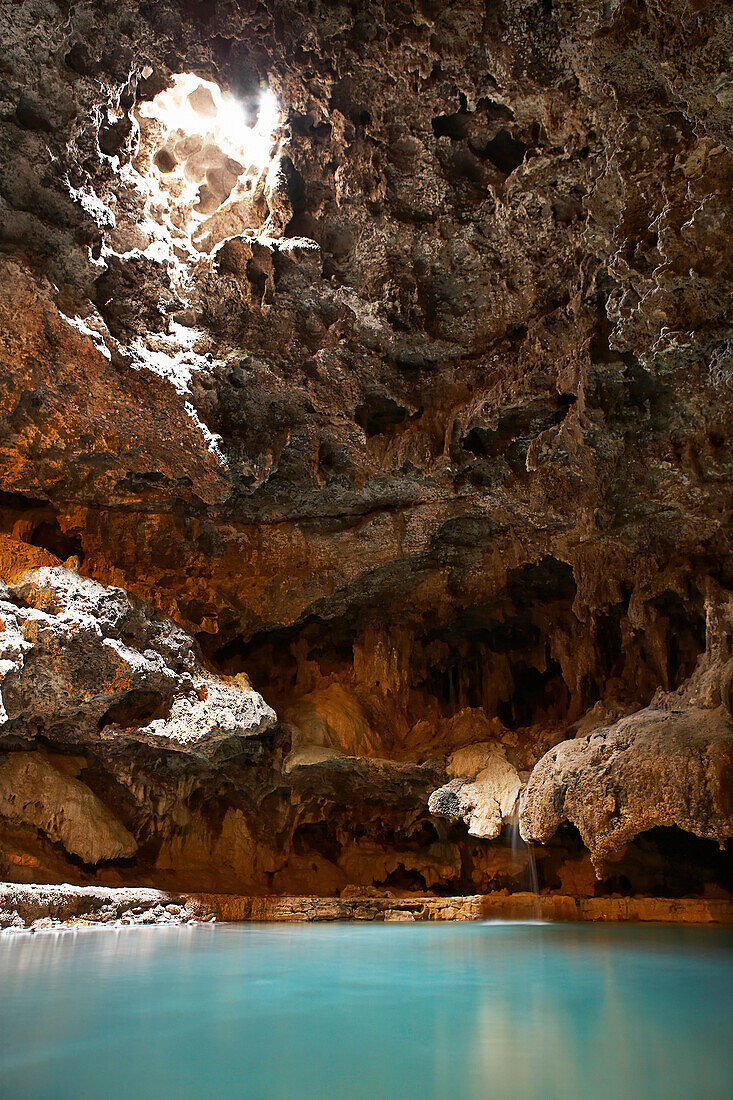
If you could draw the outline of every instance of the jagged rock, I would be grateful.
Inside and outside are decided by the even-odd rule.
[[[0,731],[27,740],[39,733],[52,734],[56,741],[78,743],[135,741],[185,752],[207,754],[227,739],[257,735],[274,723],[275,714],[245,679],[217,677],[208,672],[197,657],[191,638],[172,622],[153,618],[143,606],[131,600],[122,589],[107,587],[60,566],[32,570],[18,576],[0,591],[0,699]]]
[[[516,744],[517,736],[505,727],[498,717],[489,718],[484,708],[473,708],[463,708],[450,717],[437,720],[422,718],[412,727],[406,739],[406,746],[433,752],[438,755],[449,747],[458,747],[477,745],[479,754],[484,743],[491,741]]]
[[[733,728],[723,708],[673,710],[652,706],[579,740],[562,742],[538,762],[528,782],[520,817],[521,834],[526,841],[546,842],[564,821],[575,823],[601,877],[606,861],[617,856],[636,835],[657,826],[676,826],[700,836],[723,843],[733,832],[733,802],[730,788],[733,764]]]
[[[194,921],[194,910],[188,907],[187,899],[169,895],[158,890],[71,886],[67,884],[56,886],[49,885],[26,887],[0,883],[0,930],[44,929],[109,924],[180,924]]]
[[[431,794],[428,804],[429,811],[436,816],[463,820],[468,826],[469,835],[489,839],[498,837],[505,822],[516,818],[518,802],[523,785],[515,767],[508,761],[500,745],[489,743],[480,743],[460,748],[449,757],[447,768],[451,781]]]
[[[11,822],[30,825],[40,830],[51,840],[61,843],[66,851],[89,864],[132,857],[138,849],[135,839],[112,812],[102,803],[84,783],[57,770],[42,752],[15,752],[0,760],[0,815]]]

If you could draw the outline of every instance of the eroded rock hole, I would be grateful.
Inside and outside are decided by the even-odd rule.
[[[373,885],[377,887],[390,887],[395,890],[420,893],[428,893],[425,876],[415,869],[407,869],[401,862],[394,871],[389,872],[383,880],[374,880]]]
[[[292,846],[295,853],[301,855],[310,855],[314,851],[332,863],[337,863],[341,850],[341,845],[333,835],[333,831],[324,821],[315,823],[305,823],[297,827],[293,833]]]
[[[512,697],[508,701],[499,703],[498,716],[504,725],[511,729],[528,727],[540,719],[560,719],[568,710],[570,703],[570,693],[563,679],[561,666],[557,661],[549,659],[545,670],[541,671],[534,667],[519,665],[513,668],[514,690]]]
[[[460,442],[465,450],[481,458],[505,457],[510,466],[515,461],[523,466],[530,442],[543,432],[562,423],[577,399],[575,394],[563,393],[551,401],[544,399],[536,400],[517,408],[507,408],[499,414],[495,427],[479,424],[472,425]]]
[[[675,688],[692,674],[698,657],[705,647],[706,631],[705,619],[701,608],[696,608],[693,601],[684,601],[677,592],[667,591],[650,601],[650,605],[659,618],[666,648],[666,666],[664,670],[667,689]]]
[[[733,876],[733,851],[728,844],[723,849],[714,841],[696,836],[675,826],[663,827],[659,826],[637,836],[615,863],[608,866],[608,877],[603,887],[609,892],[622,891],[629,893],[679,897],[702,893],[706,888],[713,895],[725,896]]]
[[[171,700],[154,691],[142,690],[134,690],[127,693],[124,697],[114,704],[100,717],[98,724],[100,729],[107,725],[116,725],[126,728],[135,728],[145,726],[156,719],[166,717],[170,710]]]
[[[437,116],[432,119],[432,127],[436,137],[441,137],[446,136],[453,140],[460,140],[466,137],[469,131],[470,114],[466,111],[462,110],[450,115],[443,115]]]
[[[61,526],[55,508],[50,502],[18,493],[0,492],[0,529],[9,533],[15,538],[46,551],[63,561],[76,556],[80,564],[85,559],[81,537],[75,532],[65,532]]]
[[[405,422],[408,417],[407,409],[399,405],[392,399],[384,395],[375,395],[356,407],[355,413],[355,421],[364,431],[367,437],[387,433]]]
[[[258,230],[268,215],[265,193],[270,168],[277,164],[279,128],[284,118],[272,93],[265,88],[245,101],[192,73],[175,75],[168,86],[137,106],[135,116],[140,129],[140,149],[132,168],[142,175],[150,195],[148,206],[150,219],[165,226],[174,237],[189,237],[197,251],[209,251],[222,239],[242,232]]]
[[[521,165],[528,150],[529,146],[512,136],[508,129],[501,129],[492,140],[488,142],[483,151],[483,155],[504,175],[508,175]]]
[[[31,544],[48,551],[58,557],[61,561],[65,561],[72,557],[76,557],[80,564],[83,560],[84,554],[81,539],[77,536],[67,534],[62,530],[57,518],[42,521],[33,531],[28,540]]]

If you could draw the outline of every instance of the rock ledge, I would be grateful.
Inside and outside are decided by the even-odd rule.
[[[236,922],[251,921],[312,922],[342,920],[391,921],[482,920],[605,921],[653,921],[691,923],[733,923],[733,902],[723,899],[628,897],[577,898],[565,895],[535,895],[528,893],[499,893],[456,897],[409,896],[399,897],[360,893],[358,897],[275,896],[261,897],[221,894],[172,894],[150,889],[1,884],[0,889],[0,930],[18,931],[126,924],[175,924],[220,921]]]

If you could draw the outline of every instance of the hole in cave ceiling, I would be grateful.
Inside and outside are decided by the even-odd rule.
[[[190,73],[174,75],[169,86],[137,107],[136,115],[140,128],[141,167],[149,193],[149,217],[166,228],[185,250],[192,245],[195,252],[207,252],[228,236],[260,230],[268,214],[265,191],[269,169],[277,159],[278,131],[284,117],[271,90],[263,90],[254,109],[250,113],[245,105],[213,83]]]

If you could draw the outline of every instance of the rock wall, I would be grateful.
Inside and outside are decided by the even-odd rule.
[[[177,890],[336,894],[350,885],[456,894],[530,886],[530,840],[540,888],[574,894],[728,891],[733,810],[731,476],[733,95],[729,78],[733,17],[726,3],[538,0],[362,2],[22,0],[0,12],[4,59],[0,89],[0,619],[0,875],[15,881],[126,883]]]

